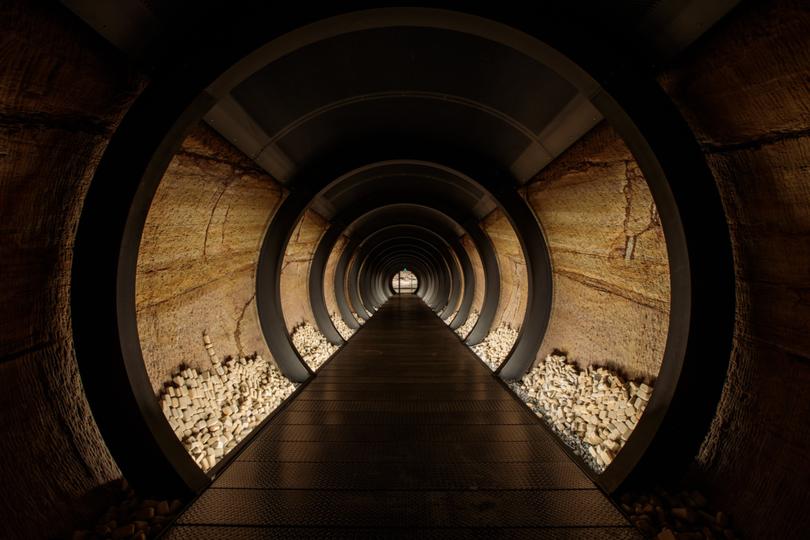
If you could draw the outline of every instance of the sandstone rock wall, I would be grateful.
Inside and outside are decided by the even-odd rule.
[[[466,233],[459,240],[466,251],[472,266],[474,274],[474,284],[469,284],[474,286],[474,290],[473,301],[470,309],[470,313],[476,312],[479,313],[482,307],[486,288],[485,277],[482,260],[472,240]]]
[[[289,240],[284,256],[280,284],[281,299],[284,316],[288,332],[305,321],[316,327],[310,303],[308,282],[310,269],[313,256],[321,237],[328,227],[328,223],[324,218],[308,208],[298,222]]]
[[[357,250],[349,258],[348,263],[346,266],[345,278],[346,276],[345,282],[343,285],[343,289],[347,304],[350,309],[355,315],[356,318],[358,318],[359,322],[365,322],[359,320],[359,316],[364,318],[364,315],[360,314],[358,311],[359,306],[355,306],[352,298],[349,293],[349,270],[354,263],[357,257]]]
[[[481,223],[481,227],[489,237],[494,247],[499,268],[500,278],[500,296],[498,306],[492,325],[493,330],[502,325],[507,325],[518,331],[522,325],[527,303],[528,285],[527,268],[520,243],[510,222],[502,210],[496,209],[487,216]]]
[[[465,283],[463,272],[460,261],[454,250],[449,249],[450,256],[459,270],[459,281],[451,285],[458,290],[458,296],[455,302],[449,305],[445,313],[445,318],[452,314],[454,316],[460,306],[464,294],[465,288],[468,284]],[[447,319],[450,321],[453,319]]]
[[[0,421],[3,437],[0,471],[0,518],[3,537],[34,539],[67,535],[76,523],[95,514],[109,504],[97,488],[121,475],[97,430],[84,394],[73,347],[69,299],[72,247],[81,207],[88,185],[109,138],[146,81],[142,75],[129,67],[122,57],[57,3],[13,0],[0,4],[0,234],[0,380]]]
[[[779,0],[744,4],[664,72],[659,81],[675,101],[701,143],[720,190],[732,236],[737,280],[737,320],[734,345],[724,393],[713,425],[698,460],[712,481],[713,491],[746,538],[800,538],[810,527],[810,517],[797,509],[810,507],[808,451],[810,444],[810,300],[810,81],[810,5],[798,0]]]
[[[668,329],[670,296],[668,263],[663,233],[651,195],[641,172],[625,144],[611,126],[600,124],[539,174],[525,190],[525,195],[543,227],[552,260],[554,289],[551,319],[537,358],[542,360],[556,349],[564,352],[583,367],[591,364],[611,366],[631,378],[655,379],[660,367]]]
[[[136,283],[136,303],[138,327],[145,364],[156,393],[163,383],[171,378],[172,372],[181,363],[202,370],[210,368],[209,357],[203,343],[203,333],[208,334],[220,358],[237,354],[241,357],[257,352],[267,358],[271,358],[260,328],[255,300],[255,270],[261,241],[267,226],[283,198],[283,188],[210,128],[200,124],[185,140],[180,151],[172,160],[153,199],[140,245]]]
[[[324,280],[323,284],[324,290],[325,302],[327,309],[330,315],[335,313],[340,314],[336,299],[334,282],[337,264],[348,242],[348,237],[342,234],[335,244],[328,258],[324,273]]]

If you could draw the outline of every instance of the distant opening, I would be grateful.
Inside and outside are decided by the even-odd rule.
[[[418,287],[418,280],[415,274],[407,269],[403,269],[395,274],[392,279],[392,287],[397,294],[410,294],[415,292]]]

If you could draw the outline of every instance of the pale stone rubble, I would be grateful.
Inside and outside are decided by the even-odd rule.
[[[317,370],[332,354],[338,350],[338,346],[330,343],[321,332],[308,322],[303,322],[294,328],[291,337],[294,346],[300,355],[312,370]]]
[[[348,340],[355,332],[356,330],[349,327],[338,313],[333,313],[329,316],[332,322],[338,332],[344,340]]]
[[[365,324],[366,320],[357,314],[356,312],[352,311],[353,318],[354,317],[357,321],[360,325],[361,325]]]
[[[204,470],[209,470],[232,449],[288,397],[297,386],[283,376],[275,366],[263,359],[260,355],[238,358],[230,357],[221,363],[215,355],[211,355],[212,367],[203,371],[193,368],[179,369],[161,391],[159,398],[162,410],[172,428],[194,460]],[[210,339],[205,335],[206,345],[210,345]],[[210,352],[214,347],[207,347]]]
[[[456,334],[463,339],[466,339],[467,336],[476,324],[479,317],[479,312],[473,309],[469,314],[467,320],[459,327],[455,331]]]
[[[739,537],[733,529],[728,515],[712,506],[710,501],[693,483],[695,479],[682,479],[682,484],[671,489],[665,489],[659,486],[641,491],[627,492],[618,497],[621,507],[629,517],[630,521],[642,532],[645,538],[654,538],[658,540],[720,539],[733,540]]]
[[[517,395],[539,416],[545,419],[550,426],[562,439],[570,447],[597,472],[602,472],[611,462],[628,439],[640,418],[652,393],[652,388],[647,384],[624,380],[620,375],[604,367],[588,367],[584,371],[561,355],[550,355],[520,380],[508,383]]]
[[[490,332],[483,341],[471,347],[472,349],[494,372],[511,351],[518,336],[518,330],[514,329],[509,324],[502,324],[495,330]]]
[[[458,313],[458,309],[457,309],[451,313],[443,319],[444,322],[449,325],[453,320],[457,314]]]
[[[155,537],[171,522],[173,518],[184,506],[184,502],[178,499],[168,500],[142,499],[130,486],[124,478],[99,487],[100,494],[109,506],[105,512],[84,523],[86,528],[76,529],[71,536],[71,540],[124,539],[144,540]]]

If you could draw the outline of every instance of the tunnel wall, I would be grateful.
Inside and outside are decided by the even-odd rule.
[[[145,83],[145,77],[127,65],[116,51],[55,2],[9,1],[0,4],[0,153],[0,248],[2,285],[0,296],[0,422],[2,426],[4,459],[0,465],[0,517],[4,537],[36,539],[68,534],[74,525],[109,505],[103,492],[97,488],[121,475],[99,434],[82,387],[72,339],[69,290],[74,235],[84,195],[111,134]]]
[[[630,151],[616,132],[607,123],[602,123],[576,143],[532,180],[525,190],[525,195],[543,227],[552,260],[554,289],[550,322],[537,357],[542,359],[555,350],[563,351],[582,367],[593,364],[612,367],[632,378],[654,379],[660,369],[668,330],[670,294],[668,262],[663,232],[649,189]]]
[[[357,249],[350,256],[346,267],[346,271],[344,277],[344,282],[342,287],[347,305],[352,312],[359,323],[364,322],[366,319],[363,312],[359,311],[359,306],[355,305],[349,292],[349,269],[353,266],[358,254]]]
[[[145,365],[156,392],[181,363],[203,370],[210,368],[210,358],[204,346],[203,333],[207,332],[220,359],[237,354],[244,356],[256,352],[269,357],[269,352],[259,325],[255,300],[255,275],[259,246],[268,223],[285,196],[283,188],[240,152],[207,126],[200,125],[191,132],[170,164],[157,191],[148,215],[140,246],[136,282],[138,328]]]
[[[347,236],[341,235],[336,242],[328,258],[324,273],[324,283],[323,287],[326,307],[329,314],[340,314],[335,295],[335,290],[334,283],[337,264],[349,240]]]
[[[307,322],[317,328],[309,299],[308,285],[309,273],[313,257],[319,241],[329,225],[327,220],[311,209],[307,209],[299,220],[290,238],[285,252],[280,281],[280,290],[282,307],[288,332],[303,322]]]
[[[459,292],[454,301],[448,305],[443,314],[443,318],[447,319],[448,322],[452,322],[452,319],[458,311],[462,302],[465,288],[468,284],[465,283],[463,269],[459,273],[459,280],[450,285],[459,291]],[[455,251],[449,248],[449,255],[457,268],[462,269],[461,263]]]
[[[810,54],[810,9],[805,1],[781,0],[744,4],[663,72],[659,79],[696,134],[717,181],[729,223],[735,259],[737,288],[737,317],[733,350],[723,395],[711,429],[697,459],[711,482],[712,491],[747,538],[800,538],[810,527],[809,515],[796,509],[810,507],[808,453],[810,406],[810,230],[810,101],[808,97]]]
[[[528,281],[526,265],[521,246],[517,236],[506,214],[500,209],[496,209],[484,218],[481,223],[481,227],[489,237],[494,247],[500,272],[500,287],[501,295],[491,329],[494,330],[502,324],[507,324],[518,331],[522,324],[526,309],[528,294]]]
[[[473,300],[471,305],[470,312],[476,312],[480,313],[483,303],[486,284],[483,263],[473,241],[468,234],[464,234],[459,240],[461,244],[466,251],[470,260],[473,270],[475,282],[474,285],[474,293]]]

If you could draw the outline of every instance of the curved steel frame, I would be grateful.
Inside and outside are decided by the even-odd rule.
[[[459,292],[453,288],[453,283],[458,281],[460,272],[449,255],[450,245],[440,236],[422,227],[416,226],[406,226],[400,225],[380,230],[366,238],[366,243],[359,249],[369,251],[362,254],[361,271],[368,267],[367,275],[369,279],[371,270],[368,266],[368,262],[372,257],[377,246],[394,242],[395,244],[392,248],[402,248],[408,242],[418,241],[426,243],[431,248],[436,251],[444,264],[444,269],[449,270],[449,278],[440,276],[440,282],[444,284],[440,289],[439,293],[440,297],[447,296],[447,303],[451,302],[453,292]],[[362,298],[365,292],[371,292],[367,285],[359,289]],[[380,253],[379,257],[383,257],[386,253]],[[432,272],[437,273],[435,266]],[[396,242],[399,238],[404,242]],[[411,235],[403,234],[407,232]]]
[[[429,279],[421,281],[430,287],[425,299],[427,304],[435,311],[442,310],[449,300],[452,276],[452,270],[445,258],[445,253],[438,247],[416,236],[395,236],[387,238],[380,238],[376,235],[368,239],[358,251],[358,261],[356,265],[358,279],[355,284],[357,296],[361,302],[372,297],[366,280],[371,277],[370,270],[367,266],[367,259],[379,257],[383,258],[389,255],[391,251],[408,254],[414,253],[422,256],[422,260],[428,265]],[[373,242],[372,238],[378,240],[379,244],[368,244]],[[390,241],[396,242],[393,246],[386,245]]]
[[[656,389],[641,420],[622,451],[597,481],[609,491],[630,477],[675,469],[692,458],[714,414],[727,368],[734,318],[734,271],[728,230],[717,188],[691,132],[657,82],[627,60],[629,53],[616,51],[592,28],[575,28],[555,16],[533,17],[527,5],[472,4],[464,7],[468,13],[432,9],[396,8],[349,13],[365,6],[349,1],[322,6],[319,11],[297,3],[270,17],[259,17],[250,9],[233,11],[234,18],[217,17],[217,26],[196,34],[221,36],[234,28],[240,30],[208,45],[191,41],[196,57],[159,72],[128,113],[107,147],[88,191],[74,244],[71,295],[75,347],[84,387],[102,435],[122,471],[140,492],[163,496],[201,489],[209,478],[192,463],[166,422],[154,398],[142,359],[135,317],[134,280],[140,236],[156,186],[189,127],[237,82],[288,50],[329,36],[365,28],[393,25],[425,25],[473,33],[510,46],[554,69],[587,96],[627,142],[647,180],[665,230],[670,266],[672,299],[669,335]],[[519,373],[511,364],[502,370],[502,375]],[[303,374],[301,366],[288,366],[288,372]],[[457,7],[454,3],[439,1],[435,5]]]
[[[476,284],[471,262],[466,277],[475,286],[485,286],[485,295],[479,319],[481,339],[486,336],[496,312],[500,293],[500,277],[494,246],[467,209],[455,207],[452,203],[433,197],[410,194],[406,197],[364,197],[362,201],[334,219],[328,231],[323,235],[315,252],[314,261],[323,261],[331,251],[338,239],[349,226],[371,212],[387,206],[406,204],[427,208],[437,211],[455,223],[469,235],[482,260],[486,284]],[[350,239],[336,265],[334,284],[337,305],[344,322],[352,328],[358,328],[358,324],[352,315],[343,289],[346,284],[346,270],[349,259],[360,241]],[[453,322],[458,328],[466,319],[473,300],[474,286],[470,291],[469,299],[464,310],[460,310]],[[322,284],[325,266],[313,266],[310,270],[310,284],[315,280]],[[325,300],[317,285],[310,292],[310,299],[314,306]],[[457,254],[462,260],[470,261],[466,251],[459,243]],[[373,229],[378,228],[385,222],[381,218],[368,225]],[[325,304],[313,308],[313,312],[326,312]],[[322,319],[324,326],[333,324],[324,318]],[[347,173],[345,177],[350,177],[352,173]]]

